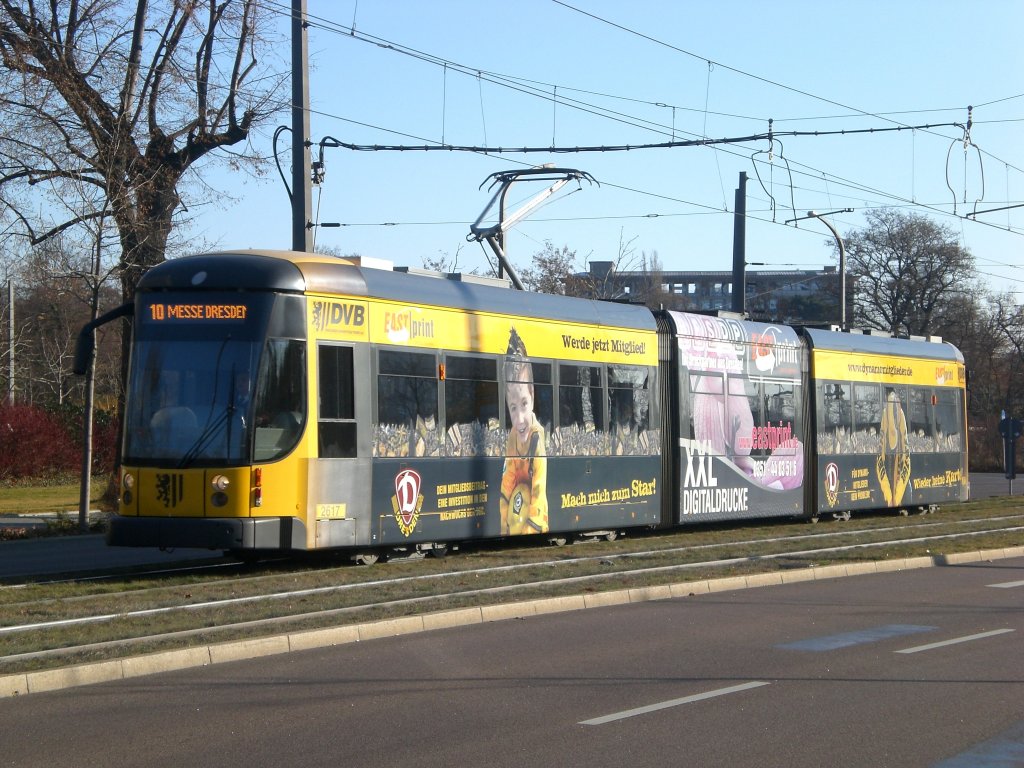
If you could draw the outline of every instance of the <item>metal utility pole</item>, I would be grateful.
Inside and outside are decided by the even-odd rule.
[[[308,72],[308,44],[306,0],[292,0],[292,176],[292,250],[309,253],[313,247],[311,151],[310,130]]]
[[[746,172],[739,172],[739,186],[735,192],[734,221],[733,266],[733,289],[731,305],[732,311],[743,314],[745,310],[745,294],[746,290],[745,277],[745,236],[746,190],[747,176]]]
[[[92,448],[94,427],[95,378],[96,370],[96,355],[92,354],[86,374],[84,399],[83,442],[80,482],[79,511],[79,530],[83,533],[89,533],[89,515],[91,503],[91,476],[93,452]],[[95,322],[99,314],[99,295],[101,286],[100,275],[103,243],[102,238],[104,218],[100,218],[91,268],[90,295],[90,321]]]
[[[9,406],[13,406],[15,401],[15,355],[14,351],[15,343],[14,318],[14,288],[13,279],[8,278],[8,293],[8,363],[9,367],[8,374],[8,390],[7,401]]]

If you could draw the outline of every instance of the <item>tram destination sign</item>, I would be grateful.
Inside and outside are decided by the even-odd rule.
[[[163,323],[200,323],[243,322],[247,319],[250,309],[246,304],[234,302],[168,302],[154,301],[148,303],[143,311],[144,322]]]

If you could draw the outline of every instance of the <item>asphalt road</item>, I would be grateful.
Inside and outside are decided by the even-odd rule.
[[[1013,480],[1008,480],[1003,474],[995,473],[970,473],[971,499],[979,499],[997,496],[1024,496],[1024,474]]]
[[[943,766],[953,768],[1024,764],[1024,558],[800,583],[506,621],[219,665],[0,701],[3,742],[0,765],[47,768],[97,766],[215,766],[247,768],[302,766],[538,766],[814,766]]]

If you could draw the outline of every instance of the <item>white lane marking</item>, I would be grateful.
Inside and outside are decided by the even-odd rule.
[[[993,588],[1011,588],[1020,587],[1024,586],[1024,580],[1019,581],[994,584],[986,585]]]
[[[603,716],[580,722],[579,725],[600,725],[681,705],[695,702],[768,685],[768,682],[759,681],[750,682],[667,701]]]
[[[1009,628],[1005,628],[952,639],[895,651],[896,653],[907,654],[915,653],[952,645],[995,636],[1016,631]]]

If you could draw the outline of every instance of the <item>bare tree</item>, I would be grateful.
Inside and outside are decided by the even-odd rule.
[[[460,244],[456,248],[454,255],[441,251],[434,257],[426,256],[421,257],[421,262],[424,269],[436,272],[445,273],[458,273],[464,271],[460,265],[460,259],[464,245]],[[467,274],[479,275],[480,271],[476,268],[472,268]]]
[[[649,253],[641,252],[639,266],[640,277],[637,281],[635,289],[631,293],[631,300],[635,301],[653,309],[663,308],[668,309],[685,309],[685,301],[683,297],[675,295],[669,292],[663,280],[663,266],[657,251]]]
[[[637,253],[634,244],[636,237],[628,239],[621,233],[614,259],[608,260],[590,259],[585,271],[576,271],[573,267],[574,261],[563,264],[550,259],[561,271],[559,278],[565,285],[560,292],[569,295],[613,301],[626,301],[653,307],[681,308],[665,289],[662,276],[663,268],[657,251]],[[548,263],[541,259],[542,264]]]
[[[564,245],[560,248],[555,247],[550,241],[545,241],[544,249],[535,253],[532,257],[530,266],[520,270],[522,281],[527,290],[548,294],[565,295],[567,291],[567,280],[577,269],[576,251]]]
[[[995,312],[995,323],[1004,339],[1012,348],[1018,357],[1024,358],[1024,307],[1014,301],[1010,294],[1002,294],[993,298],[993,305]]]
[[[924,216],[888,209],[867,212],[868,225],[866,229],[845,235],[848,272],[856,280],[857,292],[854,310],[855,323],[897,334],[928,334],[939,311],[961,287],[969,282],[973,274],[974,260],[969,251],[959,245],[956,235],[951,229],[939,225]]]
[[[80,259],[76,248],[67,246],[63,237],[57,237],[20,255],[12,273],[18,286],[16,324],[21,341],[18,357],[20,400],[47,408],[63,405],[71,394],[80,387],[80,381],[71,374],[72,347],[78,328],[90,319],[84,297],[90,288],[76,272]]]
[[[223,158],[239,166],[260,158],[216,152],[246,142],[252,130],[281,106],[276,95],[286,75],[267,73],[256,55],[270,11],[260,11],[257,0],[55,0],[49,4],[21,0],[0,0],[0,54],[7,77],[0,79],[0,215],[15,223],[33,245],[102,216],[114,220],[120,244],[120,276],[124,300],[130,299],[143,272],[164,259],[174,219],[183,207],[187,173],[203,159]],[[198,185],[188,191],[200,197],[209,192]]]
[[[637,261],[635,246],[636,237],[626,240],[621,230],[615,258],[609,261],[590,260],[590,269],[586,274],[578,276],[578,280],[574,280],[580,295],[586,295],[590,297],[605,300],[624,299],[626,295],[621,283],[617,278],[619,273],[633,271]]]
[[[1024,371],[1024,311],[1009,294],[992,295],[981,287],[968,284],[961,290],[951,295],[935,317],[932,331],[953,344],[963,353],[968,375],[968,422],[970,426],[970,456],[972,468],[990,470],[998,468],[1002,459],[1002,444],[998,429],[1001,411],[1015,416],[1024,415],[1024,387],[1021,382]]]

